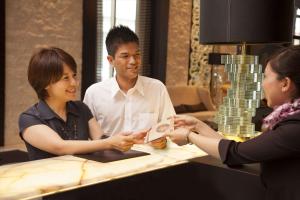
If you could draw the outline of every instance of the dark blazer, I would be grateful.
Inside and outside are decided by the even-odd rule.
[[[242,143],[224,139],[219,142],[219,152],[223,163],[230,165],[235,165],[259,162],[261,163],[261,179],[267,190],[267,199],[273,200],[280,199],[300,199],[300,113],[298,113],[288,117],[277,124],[275,126],[273,130],[265,132],[255,138],[254,138]]]

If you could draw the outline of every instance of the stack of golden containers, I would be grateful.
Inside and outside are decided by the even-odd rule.
[[[219,108],[216,118],[218,126],[218,131],[224,135],[230,137],[237,137],[242,140],[256,136],[259,133],[255,131],[255,126],[252,122],[252,117],[254,117],[256,112],[256,108],[258,108],[263,95],[262,87],[261,86],[263,78],[262,67],[259,63],[258,56],[248,55],[225,55],[221,57],[222,64],[225,64],[225,70],[228,74],[228,78],[231,82],[231,85],[227,92],[227,96],[223,100],[223,104]]]

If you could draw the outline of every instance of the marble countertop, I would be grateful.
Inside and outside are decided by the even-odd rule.
[[[193,145],[178,146],[170,142],[165,150],[157,150],[147,145],[135,145],[132,149],[149,153],[151,154],[149,155],[106,163],[97,162],[69,155],[40,160],[0,166],[0,199],[32,199],[59,192],[61,192],[99,183],[134,175],[146,172],[184,163],[189,159],[206,155],[208,155]]]

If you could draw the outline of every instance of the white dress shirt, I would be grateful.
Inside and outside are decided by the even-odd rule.
[[[153,125],[171,116],[175,115],[175,112],[166,88],[163,83],[158,80],[142,76],[138,76],[138,79],[134,87],[130,89],[125,94],[120,88],[115,77],[108,80],[91,85],[86,91],[84,101],[88,106],[104,132],[104,134],[108,136],[120,133],[120,132],[133,131],[133,132],[149,128]]]

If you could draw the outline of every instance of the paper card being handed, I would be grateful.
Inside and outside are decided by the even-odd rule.
[[[148,143],[154,140],[158,139],[162,137],[167,133],[174,131],[174,120],[172,117],[171,119],[162,121],[157,124],[153,126],[152,127],[148,132],[145,138],[144,142],[147,143]]]

